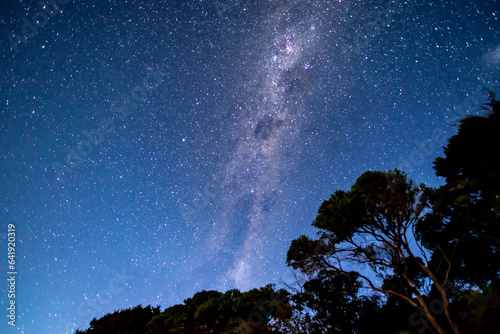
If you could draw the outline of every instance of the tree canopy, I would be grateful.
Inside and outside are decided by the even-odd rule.
[[[85,334],[111,333],[130,334],[190,333],[277,333],[270,326],[271,322],[290,316],[291,311],[288,299],[290,294],[284,290],[276,290],[273,285],[268,285],[259,289],[253,289],[244,293],[237,290],[230,290],[224,293],[212,290],[198,292],[191,298],[186,299],[182,304],[174,305],[160,312],[159,307],[153,308],[149,306],[145,308],[138,306],[134,308],[119,311],[106,315],[100,319],[91,321],[90,328],[85,331],[78,331],[78,333]]]
[[[397,301],[402,301],[416,310],[408,319],[422,331],[433,329],[437,333],[461,332],[461,328],[470,330],[482,326],[492,329],[482,317],[492,320],[489,312],[473,313],[480,300],[487,300],[498,312],[498,279],[500,271],[499,247],[500,155],[496,147],[500,142],[500,104],[490,92],[490,103],[484,105],[489,114],[482,116],[470,116],[460,121],[458,133],[451,137],[442,157],[436,159],[434,167],[438,176],[445,177],[446,184],[436,189],[416,184],[399,170],[384,172],[369,171],[361,175],[348,191],[339,190],[320,206],[317,216],[312,225],[319,230],[317,238],[302,236],[293,241],[287,255],[287,263],[294,269],[300,270],[311,278],[304,286],[320,281],[327,285],[331,278],[341,275],[359,278],[351,286],[361,283],[366,287],[383,296],[382,307],[374,312],[381,314]],[[318,317],[329,304],[315,305]],[[352,317],[359,320],[363,312]],[[364,332],[358,327],[357,332]]]

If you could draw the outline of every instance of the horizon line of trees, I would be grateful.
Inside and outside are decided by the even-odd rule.
[[[76,334],[118,333],[123,334],[201,333],[357,333],[455,333],[498,333],[500,326],[500,176],[500,104],[493,92],[489,92],[489,102],[482,107],[487,111],[486,116],[469,116],[459,121],[457,133],[450,138],[442,156],[433,161],[436,174],[445,178],[445,185],[435,189],[416,183],[400,170],[364,172],[347,191],[338,190],[322,203],[312,224],[318,231],[317,238],[302,236],[292,241],[286,257],[287,265],[294,269],[296,283],[279,290],[273,284],[245,292],[230,290],[223,293],[216,291],[200,291],[180,304],[174,305],[161,312],[160,307],[142,306],[115,312],[91,321],[88,330],[77,330]]]

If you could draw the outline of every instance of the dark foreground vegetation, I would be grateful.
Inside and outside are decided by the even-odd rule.
[[[361,175],[348,191],[337,191],[321,205],[313,225],[318,229],[317,239],[302,236],[292,242],[287,255],[286,263],[295,270],[297,283],[280,290],[271,285],[246,292],[231,290],[226,292],[202,291],[180,304],[164,309],[138,306],[134,308],[115,312],[91,321],[89,329],[77,333],[93,334],[227,333],[500,333],[500,253],[500,103],[490,92],[490,103],[486,104],[487,115],[468,117],[460,121],[458,133],[450,139],[442,157],[435,160],[434,167],[437,175],[445,178],[446,184],[436,189],[416,184],[401,171],[367,172]]]

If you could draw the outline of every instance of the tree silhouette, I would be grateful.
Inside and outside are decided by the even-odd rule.
[[[148,325],[148,334],[179,333],[276,333],[268,325],[273,319],[289,317],[291,312],[288,302],[288,293],[283,290],[275,290],[273,285],[268,286],[242,293],[237,290],[230,290],[225,293],[214,291],[204,291],[196,293],[193,297],[185,300],[183,304],[174,305],[152,319]]]
[[[122,310],[106,315],[99,319],[94,318],[90,323],[90,328],[84,331],[80,330],[76,330],[75,334],[107,334],[111,333],[130,334],[146,334],[146,325],[154,316],[160,314],[159,307],[152,308],[151,306],[143,307],[140,305],[136,306],[137,307]]]
[[[423,218],[427,204],[422,194],[428,189],[423,185],[418,186],[402,172],[396,170],[389,172],[367,172],[361,175],[349,191],[338,191],[320,206],[317,217],[312,225],[320,229],[318,240],[312,240],[304,235],[293,241],[287,255],[287,264],[308,274],[327,270],[352,275],[354,267],[361,265],[369,269],[369,273],[356,272],[357,276],[373,290],[388,296],[394,296],[399,298],[426,315],[435,330],[439,333],[445,334],[448,330],[437,322],[425,297],[427,283],[432,282],[438,291],[449,325],[455,334],[459,332],[449,310],[449,297],[445,289],[446,279],[439,280],[429,265],[427,253],[415,234],[416,225]]]
[[[432,210],[421,225],[419,233],[428,247],[434,250],[439,248],[442,252],[435,252],[434,265],[437,269],[441,262],[454,259],[453,271],[449,274],[460,282],[478,286],[485,282],[499,278],[500,258],[498,254],[500,243],[500,226],[499,222],[500,202],[500,155],[498,147],[500,143],[500,102],[496,101],[494,94],[490,93],[490,102],[485,108],[490,111],[489,115],[468,117],[460,121],[458,133],[452,137],[444,151],[445,157],[436,159],[434,167],[438,176],[446,177],[446,184],[428,195]],[[454,240],[461,240],[456,246]]]

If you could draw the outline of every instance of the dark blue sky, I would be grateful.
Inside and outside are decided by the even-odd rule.
[[[290,241],[302,234],[314,235],[311,223],[321,202],[337,189],[346,189],[366,170],[404,169],[415,180],[435,187],[443,182],[433,174],[432,163],[455,130],[456,120],[468,114],[477,114],[489,88],[499,91],[500,39],[500,7],[497,1],[253,1],[61,1],[42,7],[34,1],[5,0],[0,6],[0,213],[2,244],[6,250],[7,223],[15,221],[17,233],[17,329],[11,328],[5,319],[0,323],[1,333],[63,333],[88,326],[90,319],[136,304],[170,306],[203,289],[246,289],[289,280],[291,274],[284,264]],[[0,298],[4,306],[8,301],[5,285]],[[7,274],[7,259],[0,268]]]

